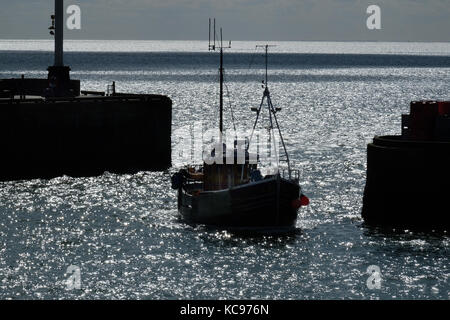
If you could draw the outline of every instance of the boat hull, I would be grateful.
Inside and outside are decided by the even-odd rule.
[[[294,228],[296,221],[298,209],[292,202],[300,197],[300,186],[294,182],[278,177],[272,178],[223,190],[202,192],[196,195],[191,195],[181,188],[179,189],[178,198],[178,206],[179,212],[182,218],[189,223],[202,224],[219,227],[234,228]]]

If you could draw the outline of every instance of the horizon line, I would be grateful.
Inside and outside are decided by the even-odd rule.
[[[446,41],[442,40],[427,40],[429,41],[421,40],[230,40],[233,42],[363,42],[386,43],[450,43],[450,40]],[[197,41],[208,42],[208,40],[190,39],[130,39],[102,39],[64,39],[64,41],[184,41],[188,42]],[[42,38],[32,39],[34,38],[0,38],[0,41],[54,41],[54,39]]]

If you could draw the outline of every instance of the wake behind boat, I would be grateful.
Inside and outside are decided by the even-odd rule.
[[[265,87],[261,103],[258,108],[252,108],[257,114],[250,138],[246,143],[236,139],[233,146],[228,146],[222,142],[223,122],[223,47],[221,38],[220,45],[220,97],[219,142],[212,151],[209,157],[199,166],[186,166],[172,176],[172,188],[178,190],[178,210],[181,217],[184,221],[194,224],[202,224],[215,227],[237,230],[294,230],[300,207],[308,205],[310,200],[302,193],[299,181],[299,171],[292,169],[276,115],[280,108],[273,108],[267,81],[267,55],[269,46],[265,44],[266,64],[266,72]],[[269,127],[270,137],[273,144],[278,143],[274,133],[277,131],[282,145],[287,166],[287,170],[280,170],[278,164],[273,172],[263,176],[258,168],[258,157],[249,152],[252,140],[262,109],[267,109],[269,116]],[[209,50],[216,50],[215,40],[213,45],[209,45]]]

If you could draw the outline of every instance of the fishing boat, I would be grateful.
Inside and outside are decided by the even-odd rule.
[[[220,140],[212,150],[208,159],[204,159],[203,164],[197,167],[189,165],[182,168],[172,176],[172,188],[178,190],[178,211],[181,218],[189,224],[201,224],[219,228],[235,230],[278,230],[286,231],[295,229],[299,209],[309,204],[309,200],[302,192],[299,182],[299,171],[292,169],[289,159],[276,114],[280,109],[273,106],[268,85],[267,70],[267,55],[269,46],[265,45],[266,76],[264,84],[264,91],[261,103],[258,108],[252,108],[256,113],[256,117],[250,137],[246,142],[235,140],[233,146],[228,146]],[[265,108],[269,112],[269,128],[275,144],[275,131],[279,136],[287,164],[287,169],[280,170],[279,168],[263,176],[258,168],[258,157],[250,152],[253,135],[261,113]],[[220,62],[219,137],[222,137],[223,127],[223,48],[221,36],[220,45]],[[210,50],[216,50],[215,40],[213,45],[209,45]]]

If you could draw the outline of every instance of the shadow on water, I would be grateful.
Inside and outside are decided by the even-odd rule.
[[[187,223],[179,218],[178,217],[177,222],[186,226],[188,231],[195,234],[199,238],[208,243],[215,243],[227,246],[240,246],[244,244],[249,245],[257,245],[282,247],[286,245],[295,243],[303,234],[300,228],[278,229],[269,228],[261,229],[251,229],[221,228],[212,226],[187,224]]]
[[[388,226],[374,226],[363,222],[358,226],[362,229],[364,236],[372,238],[389,238],[393,240],[400,240],[404,241],[413,240],[423,239],[430,240],[441,240],[449,237],[449,233],[445,230],[438,230],[426,228],[422,227],[422,228],[417,227],[413,228],[404,228]]]

